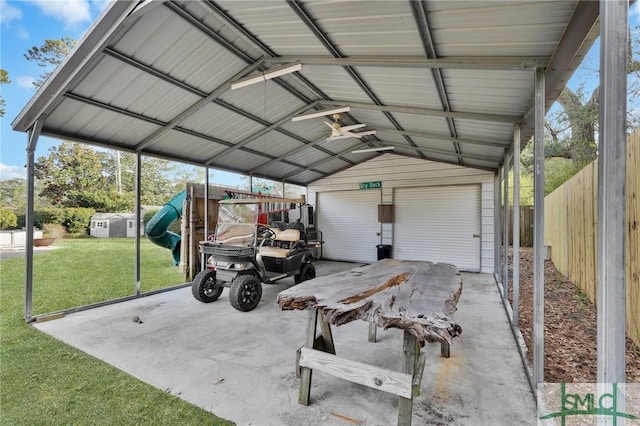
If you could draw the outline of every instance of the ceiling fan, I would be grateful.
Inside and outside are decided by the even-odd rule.
[[[328,141],[355,137],[359,139],[364,136],[376,134],[376,130],[372,130],[354,133],[353,130],[359,129],[365,127],[367,124],[359,124],[344,126],[340,123],[341,112],[349,112],[351,107],[347,106],[330,110],[321,111],[314,113],[293,117],[291,121],[299,121],[324,116],[331,116],[334,121],[332,122],[325,121],[324,124],[331,128],[331,134],[326,140]]]
[[[334,113],[331,117],[335,120],[331,123],[325,120],[324,124],[328,126],[331,130],[331,135],[327,139],[327,141],[350,138],[354,137],[359,139],[367,135],[372,135],[377,132],[373,130],[356,133],[352,131],[358,129],[365,127],[367,124],[357,124],[346,126],[342,126],[339,120],[341,116],[340,113]]]

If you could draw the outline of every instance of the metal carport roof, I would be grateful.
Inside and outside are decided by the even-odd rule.
[[[380,153],[354,154],[353,149],[394,145],[396,154],[497,171],[513,143],[514,125],[519,125],[524,143],[533,133],[534,70],[545,69],[545,106],[549,109],[597,35],[598,2],[586,1],[241,1],[224,0],[218,1],[113,1],[64,62],[12,123],[14,130],[29,131],[39,118],[44,135],[166,158],[303,185],[372,158]],[[365,123],[365,130],[376,129],[376,135],[327,141],[330,132],[323,117],[293,122],[293,116],[346,106],[352,109],[342,117],[342,125]],[[302,63],[302,70],[257,84],[230,91],[231,83],[243,77],[266,73],[281,65]]]

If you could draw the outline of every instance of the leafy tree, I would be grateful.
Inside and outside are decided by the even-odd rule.
[[[80,192],[101,190],[108,187],[108,181],[103,172],[103,166],[107,159],[107,153],[98,153],[92,149],[76,143],[62,142],[59,146],[50,148],[48,157],[39,157],[35,165],[35,176],[42,181],[43,187],[41,195],[45,197],[54,205],[73,207],[82,207],[73,196]]]
[[[557,157],[572,160],[575,171],[579,170],[597,157],[596,130],[597,132],[599,101],[599,87],[595,88],[589,96],[585,91],[583,84],[574,92],[569,87],[564,88],[557,100],[558,104],[562,107],[562,111],[553,115],[546,121],[545,126],[550,137],[545,144],[545,158],[551,158]],[[640,45],[640,40],[636,32],[630,33],[628,39],[628,52],[627,74],[629,78],[627,95],[629,103],[633,105],[636,101],[639,94],[638,87],[640,83],[637,78],[640,71],[640,61],[634,59],[634,52],[637,56]],[[639,124],[639,118],[634,108],[628,108],[627,126],[631,130]],[[580,66],[584,70],[588,70],[588,64]],[[593,77],[597,76],[597,72]]]
[[[0,69],[0,84],[8,84],[12,81],[9,80],[8,73],[5,69]],[[0,95],[0,117],[4,117],[5,113],[5,106],[6,104],[4,99]]]
[[[34,46],[28,50],[24,57],[29,61],[35,62],[39,66],[45,69],[38,80],[33,83],[36,87],[40,87],[49,77],[53,71],[59,64],[63,62],[66,56],[71,52],[77,41],[69,37],[64,37],[60,39],[45,39],[43,46]]]
[[[5,230],[3,229],[8,229],[13,228],[17,226],[17,216],[12,210],[4,208],[0,208],[0,229]]]

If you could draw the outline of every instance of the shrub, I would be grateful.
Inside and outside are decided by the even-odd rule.
[[[69,208],[65,209],[60,209],[65,211],[65,218],[63,224],[66,228],[69,234],[76,235],[85,235],[89,232],[90,219],[95,214],[95,210],[91,208]]]
[[[47,223],[48,224],[43,224],[42,229],[45,235],[49,237],[58,239],[66,237],[66,229],[61,224],[57,224]]]
[[[46,224],[58,224],[64,226],[68,233],[76,236],[87,235],[90,223],[90,218],[95,214],[95,210],[90,208],[48,208],[34,211],[34,226],[43,229]]]
[[[15,228],[17,225],[17,217],[13,211],[13,210],[2,208],[0,208],[0,229],[4,230],[5,229]]]

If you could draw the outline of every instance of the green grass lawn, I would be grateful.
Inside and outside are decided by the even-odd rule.
[[[45,335],[24,322],[24,284],[25,260],[21,257],[0,261],[0,425],[216,425],[229,424],[210,413],[149,385],[95,358]],[[46,313],[133,294],[135,289],[134,260],[134,243],[132,239],[83,239],[55,242],[59,249],[44,253],[38,253],[34,258],[34,314]],[[144,238],[141,245],[141,274],[142,292],[181,283],[185,279],[172,265],[170,251],[152,245]]]

